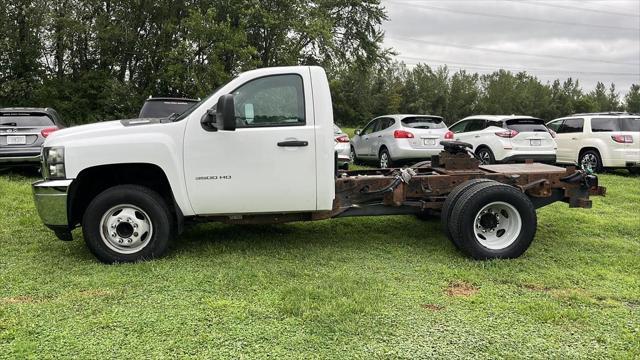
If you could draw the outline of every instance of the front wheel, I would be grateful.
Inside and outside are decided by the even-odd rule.
[[[529,198],[519,190],[511,186],[491,181],[476,185],[473,191],[466,191],[456,202],[449,224],[449,230],[459,248],[474,259],[514,258],[519,257],[528,249],[534,238],[537,226],[537,218],[534,206]]]
[[[101,193],[89,204],[83,217],[82,223],[84,239],[90,251],[101,261],[105,263],[117,263],[132,262],[156,258],[164,254],[175,231],[174,221],[166,202],[159,194],[145,187],[134,185],[119,185],[106,190]]]
[[[629,167],[628,170],[630,174],[635,175],[640,175],[640,167]]]

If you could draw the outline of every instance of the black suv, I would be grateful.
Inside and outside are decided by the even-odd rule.
[[[40,162],[41,147],[46,137],[51,133],[65,126],[57,112],[50,108],[31,108],[21,107],[19,108],[0,108],[0,167],[31,165],[39,166]]]

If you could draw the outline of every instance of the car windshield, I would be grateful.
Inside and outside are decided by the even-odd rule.
[[[548,130],[544,123],[544,121],[540,119],[512,119],[506,121],[507,129],[514,130],[520,132],[547,132]]]
[[[30,127],[41,127],[50,126],[54,125],[52,119],[46,115],[24,114],[12,114],[0,114],[0,126]]]
[[[192,106],[197,102],[193,101],[181,100],[175,99],[177,100],[150,100],[146,101],[141,110],[139,116],[141,118],[162,118],[167,117],[173,114],[181,114]]]
[[[414,128],[419,129],[437,129],[446,128],[442,118],[438,117],[407,117],[403,119],[402,118],[401,122],[404,127]]]
[[[623,131],[640,132],[640,118],[625,118],[621,119],[621,130]]]

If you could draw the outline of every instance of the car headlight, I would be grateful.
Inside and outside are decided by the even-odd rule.
[[[66,174],[65,175],[64,156],[64,147],[52,147],[48,148],[43,148],[43,174],[45,178],[50,179],[64,179]]]

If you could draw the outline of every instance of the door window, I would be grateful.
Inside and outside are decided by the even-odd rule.
[[[455,133],[461,133],[465,132],[465,129],[469,121],[462,121],[450,127],[449,130]]]
[[[372,133],[377,126],[378,123],[380,119],[374,119],[361,131],[361,135],[367,135]]]
[[[619,131],[619,118],[592,118],[591,121],[591,126],[592,132],[606,132]]]
[[[554,121],[547,124],[547,127],[557,133],[558,133],[559,129],[561,126],[563,122],[563,120],[557,120],[559,121]]]
[[[471,120],[465,129],[465,132],[478,131],[482,130],[486,128],[486,122],[485,120],[475,119],[476,120]]]
[[[394,121],[393,119],[389,118],[381,118],[380,120],[379,118],[378,124],[376,127],[375,133],[376,132],[381,131],[386,129],[393,125]]]
[[[565,119],[563,125],[558,129],[560,130],[556,133],[580,133],[583,131],[584,119],[578,118],[580,119]]]
[[[244,84],[233,92],[235,104],[235,114],[238,127],[300,126],[305,124],[305,111],[303,85],[302,78],[298,75],[276,75],[256,79]]]

